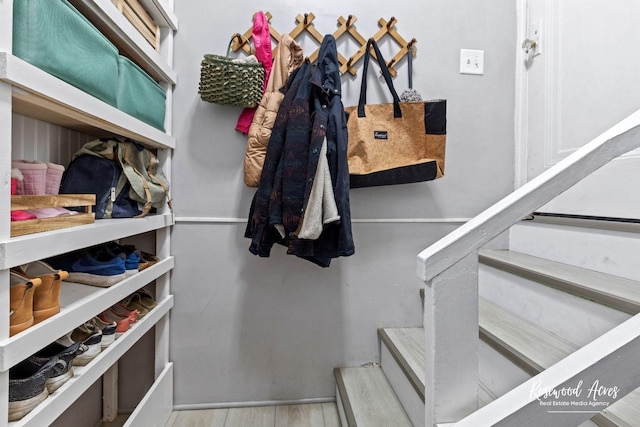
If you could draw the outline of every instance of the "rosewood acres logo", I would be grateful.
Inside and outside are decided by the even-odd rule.
[[[530,391],[530,397],[538,400],[541,406],[549,407],[549,412],[561,413],[582,412],[590,412],[597,413],[606,408],[617,400],[620,390],[618,386],[604,384],[597,380],[586,384],[581,380],[573,387],[554,388],[546,387],[539,380],[533,382]]]

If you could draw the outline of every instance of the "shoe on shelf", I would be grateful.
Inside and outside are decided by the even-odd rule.
[[[35,291],[43,282],[38,278],[30,279],[12,271],[10,273],[10,337],[25,330],[34,324],[33,305]]]
[[[136,309],[131,310],[119,303],[117,303],[108,309],[113,313],[119,316],[129,318],[131,324],[136,323],[140,317],[140,311]]]
[[[143,251],[141,251],[141,257],[140,262],[138,267],[138,271],[142,271],[147,268],[157,263],[160,259],[155,255],[153,255]]]
[[[57,340],[56,342],[67,347],[79,342],[87,346],[87,350],[81,354],[77,355],[73,362],[73,366],[84,366],[100,354],[101,350],[101,346],[102,334],[101,330],[90,321],[84,323],[81,325]]]
[[[23,179],[17,183],[16,195],[44,195],[46,190],[46,180],[47,166],[45,163],[34,161],[16,160],[18,161],[12,161],[12,168],[18,168],[23,175]]]
[[[139,272],[138,268],[141,258],[141,252],[132,245],[121,245],[115,242],[108,242],[98,246],[112,256],[119,256],[124,255],[125,259],[125,267],[127,278]]]
[[[142,288],[135,292],[138,296],[139,295],[142,306],[148,310],[149,311],[156,307],[157,306],[157,302],[156,301],[151,294],[151,293],[144,288]]]
[[[100,321],[106,324],[110,324],[115,322],[116,326],[115,334],[114,339],[118,339],[122,334],[129,330],[129,329],[132,324],[131,319],[127,316],[120,316],[116,314],[109,310],[105,310],[104,312],[100,313],[97,317]]]
[[[34,354],[24,361],[26,363],[31,363],[39,367],[44,365],[51,359],[56,357],[62,362],[53,366],[51,375],[45,382],[48,393],[52,394],[66,382],[73,377],[74,373],[71,368],[75,358],[88,350],[88,347],[82,343],[77,342],[69,346],[67,346],[54,342]]]
[[[51,266],[43,261],[35,261],[21,266],[14,269],[16,272],[20,273],[25,277],[32,279],[38,278],[43,282],[40,286],[36,288],[34,295],[33,308],[34,323],[38,323],[60,312],[60,294],[62,281],[68,278],[69,274],[65,271],[55,269]]]
[[[21,362],[9,369],[9,397],[8,420],[13,421],[21,419],[30,412],[48,397],[48,391],[46,387],[46,380],[51,377],[54,366],[59,365],[61,361],[56,356],[40,367],[29,362]]]
[[[121,281],[126,278],[125,269],[124,256],[110,256],[106,252],[94,247],[57,256],[48,259],[47,262],[54,268],[66,271],[69,273],[68,281],[100,287],[109,287]]]
[[[45,194],[57,195],[59,192],[62,177],[66,168],[62,165],[49,162],[44,162],[47,167],[45,179]]]
[[[101,350],[103,350],[113,343],[116,339],[117,327],[117,323],[114,321],[108,322],[104,321],[97,316],[90,320],[97,328],[101,330],[102,334],[101,346]]]
[[[141,296],[137,293],[133,293],[119,303],[120,306],[127,310],[132,311],[138,311],[139,313],[137,317],[140,319],[144,317],[151,310],[144,306]]]

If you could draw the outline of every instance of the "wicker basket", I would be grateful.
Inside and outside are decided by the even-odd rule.
[[[243,107],[256,107],[261,100],[263,93],[265,72],[261,63],[243,63],[233,62],[229,55],[232,39],[227,50],[226,56],[222,56],[210,54],[205,54],[201,66],[201,73],[198,93],[203,101],[224,105],[229,105]]]

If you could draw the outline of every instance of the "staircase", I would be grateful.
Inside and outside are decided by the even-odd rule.
[[[613,159],[640,146],[640,110],[420,253],[416,272],[426,285],[423,291],[424,328],[384,328],[378,331],[381,343],[380,365],[335,369],[339,413],[344,427],[409,426],[506,427],[640,426],[640,276],[637,257],[640,252],[640,224],[534,216],[532,220],[521,220]]]
[[[619,224],[600,221],[556,221],[551,218],[538,218],[515,225],[510,232],[508,250],[482,249],[479,253],[479,362],[478,407],[482,407],[586,345],[640,311],[640,271],[633,271],[639,261],[633,259],[640,251],[640,225]],[[335,369],[342,426],[425,426],[425,336],[423,328],[408,328],[381,328],[378,333],[381,342],[380,366]],[[628,395],[580,425],[587,426],[640,426],[640,389]],[[626,258],[635,261],[619,266]],[[583,397],[589,389],[585,383]]]

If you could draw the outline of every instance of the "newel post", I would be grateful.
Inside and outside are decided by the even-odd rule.
[[[445,423],[458,421],[476,410],[478,397],[478,342],[478,256],[475,250],[470,254],[434,278],[425,282],[424,318],[426,361],[425,396],[425,426],[432,427],[439,423]]]

